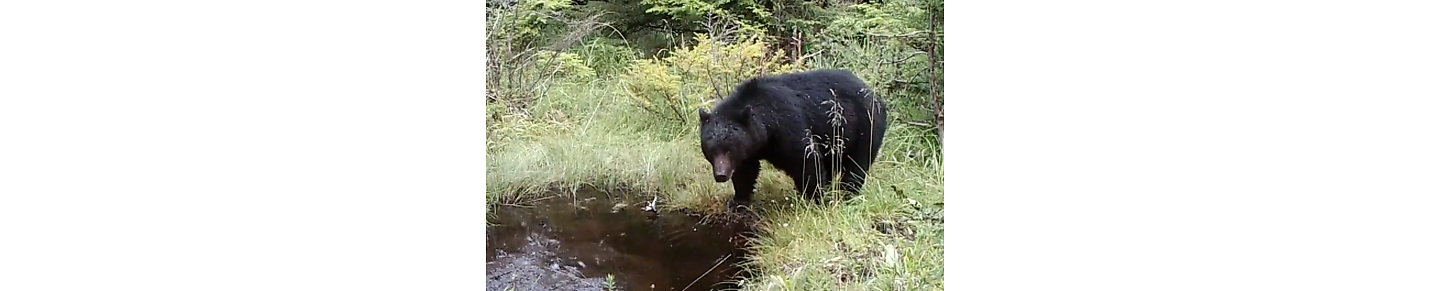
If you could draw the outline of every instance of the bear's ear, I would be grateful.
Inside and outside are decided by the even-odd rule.
[[[705,110],[704,108],[699,108],[698,111],[699,115],[699,119],[701,123],[707,123],[710,117],[710,113]]]

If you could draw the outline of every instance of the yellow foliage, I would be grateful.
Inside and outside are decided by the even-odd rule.
[[[578,79],[579,80],[589,80],[595,76],[595,71],[584,63],[586,63],[578,54],[567,52],[556,53],[551,51],[539,51],[536,55],[537,64],[536,68],[543,70],[542,75],[553,74],[558,77]]]
[[[785,55],[782,50],[769,50],[769,45],[757,36],[752,36],[735,43],[723,44],[706,35],[697,35],[694,46],[673,51],[668,64],[674,68],[692,84],[698,84],[698,89],[693,95],[714,97],[715,87],[719,87],[721,92],[727,92],[740,82],[759,75],[783,73],[793,71],[798,64],[780,64],[780,56]]]
[[[727,93],[744,80],[761,75],[791,72],[799,68],[799,64],[780,64],[783,51],[770,49],[768,44],[757,36],[752,36],[735,43],[722,43],[706,35],[697,35],[695,45],[676,49],[665,59],[658,58],[637,60],[629,66],[624,77],[626,92],[636,105],[658,116],[661,120],[687,123],[676,128],[690,128],[694,126],[694,115],[698,107],[725,96],[716,96],[716,92]]]
[[[642,59],[634,62],[625,77],[627,94],[642,106],[652,107],[663,106],[658,104],[668,103],[678,99],[681,82],[681,77],[670,73],[666,66],[658,60]]]

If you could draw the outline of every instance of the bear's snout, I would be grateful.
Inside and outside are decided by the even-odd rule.
[[[723,155],[719,155],[713,159],[712,166],[716,182],[721,183],[728,181],[732,175],[733,169],[728,157]]]

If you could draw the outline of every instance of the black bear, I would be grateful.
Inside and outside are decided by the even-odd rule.
[[[878,152],[886,127],[885,107],[862,80],[847,70],[822,69],[810,71],[752,78],[739,85],[710,111],[698,110],[702,153],[712,166],[715,181],[722,183],[731,179],[735,194],[729,205],[733,208],[748,205],[761,167],[760,160],[765,160],[791,177],[805,198],[821,200],[822,187],[831,183],[835,172],[840,174],[841,188],[857,195]]]

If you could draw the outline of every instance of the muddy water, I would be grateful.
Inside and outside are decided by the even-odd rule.
[[[675,213],[654,214],[642,210],[645,201],[623,201],[606,193],[585,192],[573,199],[570,194],[517,206],[499,206],[488,230],[487,281],[489,290],[605,290],[608,275],[612,276],[617,290],[712,290],[735,289],[734,281],[741,271],[737,265],[743,260],[748,226],[743,223],[727,222],[701,222],[698,217]]]

